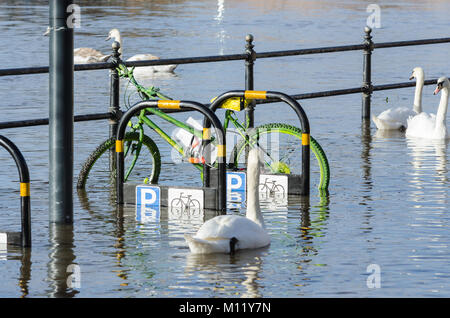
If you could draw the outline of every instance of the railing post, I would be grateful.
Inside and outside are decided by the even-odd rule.
[[[121,55],[119,51],[120,47],[120,43],[115,40],[112,44],[112,62],[114,66],[110,71],[110,105],[108,110],[112,115],[109,121],[109,138],[116,138],[116,132],[119,120],[121,116],[120,105],[120,80],[117,69],[116,69],[120,62]],[[110,171],[113,171],[115,168],[115,159],[116,157],[114,149],[110,149]]]
[[[245,53],[247,54],[247,58],[245,62],[245,90],[254,90],[254,62],[256,58],[256,53],[253,49],[254,47],[253,43],[254,37],[249,33],[246,37],[246,47]],[[254,113],[255,101],[252,101],[248,106],[246,110],[246,121],[249,129],[254,127]]]
[[[74,76],[74,58],[73,54],[74,46],[73,42],[74,34],[73,28],[67,25],[70,12],[67,12],[68,7],[73,4],[73,0],[50,0],[49,5],[50,42],[49,53],[49,127],[49,222],[73,224],[73,140],[74,106],[73,102]]]
[[[254,90],[254,62],[256,58],[256,53],[253,49],[254,47],[253,43],[254,37],[249,33],[246,37],[246,48],[245,52],[247,56],[245,63],[245,90]],[[254,99],[248,105],[245,111],[245,116],[247,128],[254,128],[254,111],[256,104]],[[248,155],[250,150],[248,144],[246,144],[245,149],[245,157],[247,162]],[[248,138],[247,133],[245,138]]]
[[[112,48],[113,52],[112,57],[112,62],[114,66],[110,71],[110,105],[108,111],[114,115],[109,121],[110,129],[110,137],[116,137],[116,132],[117,126],[120,119],[120,81],[117,69],[116,68],[120,62],[120,51],[119,53],[120,46],[119,42],[114,41],[112,44]]]
[[[372,92],[371,73],[371,57],[373,49],[373,45],[372,38],[371,34],[372,30],[370,27],[366,26],[364,30],[365,32],[364,43],[365,47],[363,53],[363,85],[364,91],[362,94],[362,119],[365,120],[370,119],[371,97]]]

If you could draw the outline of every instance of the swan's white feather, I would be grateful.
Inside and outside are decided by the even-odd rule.
[[[450,83],[447,77],[442,77],[438,79],[438,84],[441,85],[440,92],[441,90],[441,96],[439,106],[436,115],[434,114],[421,113],[408,119],[408,126],[406,132],[406,136],[415,138],[436,139],[446,139],[450,137],[448,134],[446,126],[446,118],[448,103]]]
[[[221,215],[213,218],[204,223],[194,236],[185,236],[192,253],[230,253],[230,239],[234,237],[238,240],[235,247],[236,250],[245,249],[253,249],[263,247],[270,244],[270,237],[262,227],[253,221],[245,217],[236,215]]]
[[[377,128],[381,130],[382,129],[392,130],[403,129],[407,127],[407,121],[409,117],[417,115],[415,111],[406,107],[400,107],[394,109],[392,108],[384,111],[377,116],[373,115],[372,118]]]
[[[372,115],[372,119],[379,130],[402,130],[407,127],[409,118],[418,114],[422,112],[422,91],[424,84],[424,70],[420,67],[416,67],[413,71],[412,75],[410,79],[416,78],[416,83],[414,101],[413,105],[414,105],[413,109],[405,107],[391,108],[384,111],[377,116]]]
[[[165,72],[173,72],[173,70],[178,66],[176,65],[155,65],[157,66],[152,66],[136,67],[134,71],[135,76],[136,75],[144,75],[148,73]],[[156,60],[160,59],[160,58],[151,54],[137,54],[126,60],[129,61],[135,61],[152,60]]]
[[[110,56],[111,55],[106,55],[99,51],[91,48],[81,47],[83,48],[78,48],[74,49],[74,64],[85,64],[92,63],[105,62]]]
[[[157,65],[153,66],[148,66],[136,67],[134,71],[134,75],[139,76],[143,76],[159,72],[162,73],[169,73],[173,72],[177,65]],[[159,59],[159,57],[151,54],[137,54],[127,59],[127,61],[135,61],[152,60]],[[108,39],[110,38],[114,38],[114,40],[120,43],[120,47],[119,52],[122,53],[123,49],[123,44],[120,33],[118,29],[112,29],[109,33]]]
[[[259,205],[257,186],[258,187],[260,158],[259,150],[255,148],[249,152],[247,175],[247,198],[248,205],[246,217],[235,215],[223,215],[215,217],[205,222],[200,228],[194,236],[189,235],[185,235],[186,240],[192,253],[200,254],[221,253],[230,253],[230,240],[233,238],[237,239],[235,246],[235,250],[252,249],[264,247],[270,244],[270,236],[265,229],[263,220]]]

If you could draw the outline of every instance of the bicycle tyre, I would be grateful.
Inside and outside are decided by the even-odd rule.
[[[296,137],[300,141],[299,145],[301,148],[302,130],[298,128],[287,124],[277,123],[271,123],[259,126],[250,131],[248,135],[251,143],[253,145],[261,135],[266,134],[275,133],[288,134]],[[319,143],[310,135],[310,147],[316,158],[320,171],[320,180],[318,186],[319,191],[327,190],[330,182],[330,170],[327,157],[326,157],[325,153]],[[237,168],[237,165],[244,150],[246,144],[244,139],[241,139],[233,148],[230,157],[230,168]]]
[[[100,157],[109,155],[109,150],[114,148],[116,142],[115,138],[109,138],[97,147],[86,160],[81,169],[78,177],[77,184],[77,189],[84,189],[91,173],[92,169]],[[147,149],[152,158],[153,165],[152,163],[151,171],[148,175],[149,183],[157,183],[159,177],[161,166],[161,159],[158,147],[152,139],[145,134],[143,137],[143,144]],[[131,141],[139,141],[139,132],[127,132],[124,137],[124,142]],[[115,175],[115,170],[109,172],[110,185],[111,184]],[[137,166],[139,163],[138,159]]]
[[[196,199],[194,199],[190,201],[189,206],[189,208],[190,212],[192,207],[194,208],[194,215],[196,211],[200,211],[200,202]]]

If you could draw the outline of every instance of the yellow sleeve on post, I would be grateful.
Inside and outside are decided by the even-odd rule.
[[[30,195],[30,183],[20,183],[20,196],[23,197],[29,197]]]
[[[225,145],[221,144],[217,145],[217,157],[225,157],[226,153],[226,149]]]
[[[266,99],[266,91],[245,91],[244,94],[245,99]]]
[[[119,153],[124,151],[124,141],[122,140],[116,140],[116,152],[118,152]]]
[[[157,104],[158,108],[169,109],[180,109],[180,101],[178,100],[158,100]]]
[[[303,133],[302,136],[302,145],[310,145],[310,134]]]

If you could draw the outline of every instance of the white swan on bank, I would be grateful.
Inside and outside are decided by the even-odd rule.
[[[185,238],[192,253],[197,254],[226,253],[233,253],[237,250],[246,249],[254,249],[264,247],[270,245],[270,237],[265,228],[264,220],[260,209],[258,184],[259,184],[260,169],[263,161],[260,158],[260,150],[254,147],[249,153],[248,159],[247,176],[247,211],[245,217],[237,215],[223,215],[212,218],[203,224],[194,236],[185,234]]]
[[[408,119],[408,126],[406,132],[406,137],[414,137],[430,139],[445,139],[449,138],[446,126],[446,118],[448,103],[450,83],[449,79],[445,77],[440,77],[437,82],[437,86],[434,92],[435,95],[441,92],[441,96],[440,101],[436,115],[434,114],[421,113]]]
[[[407,120],[410,116],[414,116],[422,112],[422,93],[424,85],[424,70],[420,67],[415,67],[409,80],[416,78],[416,83],[414,100],[413,109],[405,107],[391,108],[381,113],[377,116],[373,115],[372,118],[377,128],[381,130],[404,130],[407,126]]]
[[[157,66],[150,66],[136,67],[134,71],[134,75],[145,75],[157,72],[173,72],[177,65],[159,65]],[[119,30],[115,28],[110,31],[106,40],[114,39],[116,41],[120,44],[119,53],[122,55],[123,42]],[[152,60],[161,59],[154,55],[150,54],[137,54],[126,60],[127,61],[135,61]]]

